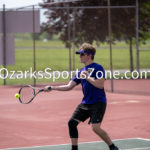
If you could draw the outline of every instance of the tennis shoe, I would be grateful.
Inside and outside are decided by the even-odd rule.
[[[119,150],[119,148],[115,146],[115,147],[110,148],[110,150]]]

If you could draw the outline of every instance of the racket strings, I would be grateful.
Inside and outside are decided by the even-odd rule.
[[[28,103],[31,99],[32,101],[32,97],[33,98],[35,94],[33,89],[30,87],[23,87],[20,93],[20,98],[23,103]]]

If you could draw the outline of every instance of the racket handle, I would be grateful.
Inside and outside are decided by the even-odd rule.
[[[39,92],[43,92],[44,90],[45,89],[41,89],[40,91],[39,89]]]

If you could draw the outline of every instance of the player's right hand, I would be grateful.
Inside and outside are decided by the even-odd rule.
[[[51,87],[52,86],[45,86],[44,89],[45,92],[48,92],[52,90]]]

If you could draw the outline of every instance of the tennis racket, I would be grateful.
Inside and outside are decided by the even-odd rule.
[[[25,85],[21,87],[18,93],[19,93],[20,97],[19,98],[20,103],[24,104],[28,104],[32,102],[33,100],[39,93],[44,92],[44,89],[41,89],[33,87],[30,85]],[[51,87],[49,87],[48,89],[50,92],[51,88]]]

